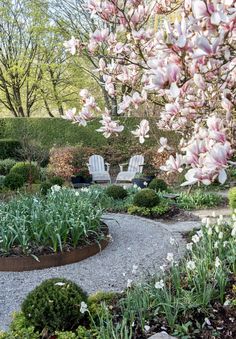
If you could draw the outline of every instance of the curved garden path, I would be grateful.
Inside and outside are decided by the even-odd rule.
[[[101,290],[110,291],[108,290],[120,291],[126,287],[128,278],[134,281],[141,281],[145,275],[155,273],[164,262],[168,252],[174,252],[176,257],[180,257],[184,250],[184,241],[180,232],[192,229],[199,226],[199,222],[190,221],[170,223],[166,224],[134,216],[119,214],[109,214],[104,216],[104,220],[109,226],[111,236],[112,240],[106,248],[100,253],[81,262],[69,265],[53,268],[35,271],[23,272],[0,272],[0,329],[7,329],[11,319],[11,313],[19,309],[21,303],[25,297],[30,291],[44,280],[53,277],[62,277],[70,279],[76,282],[89,293],[91,293]],[[172,246],[169,241],[170,237],[175,238],[179,246]],[[134,264],[138,266],[136,274],[132,274],[132,268]]]

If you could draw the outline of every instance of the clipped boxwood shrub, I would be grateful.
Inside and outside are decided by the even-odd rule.
[[[149,188],[154,190],[157,191],[166,191],[168,187],[166,183],[163,179],[155,178],[150,182],[150,184],[148,186]]]
[[[28,295],[22,304],[22,311],[24,315],[29,322],[30,325],[34,326],[36,330],[43,331],[41,330],[46,329],[51,332],[58,330],[70,330],[76,328],[79,324],[84,315],[80,312],[81,302],[87,302],[87,295],[78,285],[71,281],[63,278],[53,278],[44,281],[31,292]]]
[[[236,209],[236,187],[234,187],[230,189],[228,193],[229,204],[232,210]]]
[[[22,187],[23,186],[25,181],[22,175],[15,173],[10,173],[6,176],[5,177],[4,182],[4,186],[12,190],[15,190]]]
[[[11,175],[12,173],[21,175],[24,179],[24,182],[29,182],[31,178],[31,182],[35,182],[39,177],[39,171],[37,167],[33,164],[31,164],[28,162],[18,162],[11,168],[10,173]]]
[[[113,185],[109,186],[106,190],[106,194],[110,197],[111,197],[116,200],[120,199],[121,200],[128,196],[126,195],[128,194],[126,190],[121,186],[116,185]]]
[[[141,190],[135,194],[133,202],[135,206],[143,207],[147,207],[150,208],[155,206],[159,204],[160,200],[159,196],[158,196],[154,190],[148,188],[146,189]]]
[[[11,139],[0,139],[0,159],[13,158],[17,158],[18,156],[19,149],[21,148],[21,144],[19,140]]]
[[[0,175],[5,175],[9,174],[10,171],[12,167],[16,164],[16,160],[15,159],[7,158],[9,159],[0,160]]]

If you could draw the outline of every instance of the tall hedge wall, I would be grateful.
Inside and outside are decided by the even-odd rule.
[[[7,138],[17,139],[20,140],[25,133],[30,133],[31,137],[36,140],[40,141],[42,145],[49,149],[50,148],[55,145],[81,145],[99,148],[98,146],[117,145],[117,147],[128,148],[133,145],[137,144],[138,140],[130,132],[135,129],[141,118],[120,118],[121,123],[125,123],[127,127],[123,133],[119,134],[119,136],[114,136],[106,140],[101,133],[96,132],[96,129],[100,127],[99,119],[96,120],[89,123],[87,127],[82,127],[59,118],[2,118],[0,121],[0,139]],[[179,137],[176,133],[158,130],[154,119],[151,128],[150,137],[144,145],[144,148],[157,145],[160,137],[165,136],[173,146],[177,144]]]

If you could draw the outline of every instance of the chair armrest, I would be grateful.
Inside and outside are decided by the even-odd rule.
[[[126,165],[128,165],[128,163],[121,163],[123,164],[119,164],[120,170],[121,171],[123,171],[123,167]]]
[[[108,173],[110,168],[110,163],[106,162],[105,163],[105,165],[106,167]]]
[[[88,168],[90,174],[91,165],[88,163],[86,163],[86,164]]]
[[[139,165],[139,173],[142,173],[143,169],[143,168],[145,164],[141,164],[143,165]]]

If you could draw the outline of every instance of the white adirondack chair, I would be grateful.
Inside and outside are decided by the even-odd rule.
[[[129,161],[129,163],[120,164],[119,167],[120,167],[120,171],[116,179],[116,182],[124,181],[127,182],[131,182],[137,173],[142,173],[144,163],[144,159],[143,155],[136,155],[132,157],[131,157]],[[128,167],[127,171],[124,171],[124,166],[127,165],[128,165]]]
[[[104,182],[106,181],[111,182],[111,178],[109,172],[110,164],[106,162],[105,164],[103,157],[99,155],[91,155],[89,159],[89,163],[87,164],[89,171],[89,172],[92,176],[92,177],[93,182],[97,182],[100,181]]]

